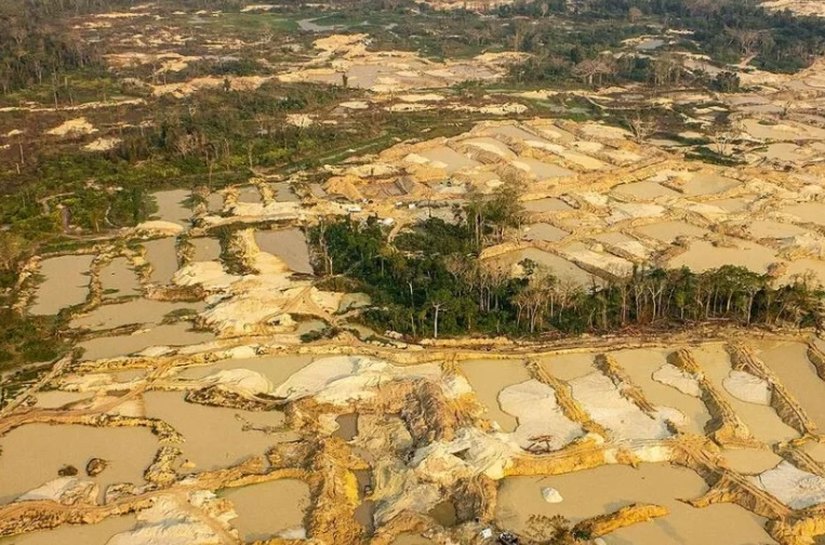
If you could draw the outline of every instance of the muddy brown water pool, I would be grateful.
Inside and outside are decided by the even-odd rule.
[[[173,237],[169,237],[143,242],[142,245],[146,251],[145,258],[151,266],[150,281],[161,284],[167,284],[178,269],[178,261],[176,249],[176,239]]]
[[[187,190],[171,190],[167,191],[153,192],[152,196],[156,202],[157,208],[157,212],[151,216],[151,218],[176,223],[180,225],[186,225],[191,215],[191,211],[185,202],[191,197],[191,193]]]
[[[653,374],[667,363],[668,350],[643,349],[618,351],[609,353],[619,364],[633,383],[641,389],[645,398],[655,406],[671,407],[678,410],[687,417],[685,424],[681,426],[685,431],[698,435],[704,435],[704,426],[712,418],[701,399],[685,394],[673,387],[653,379]]]
[[[137,484],[143,483],[143,470],[151,464],[158,446],[157,439],[148,428],[134,427],[110,428],[75,425],[28,424],[12,430],[0,439],[0,502],[7,503],[22,494],[58,477],[58,471],[67,464],[78,468],[78,477],[95,481],[100,487],[101,496],[109,485],[123,482]],[[85,476],[85,468],[89,460],[95,457],[109,460],[109,466],[95,478]]]
[[[100,337],[81,342],[77,346],[84,349],[83,360],[93,360],[123,356],[139,352],[149,347],[164,346],[175,347],[205,343],[215,338],[211,332],[193,330],[191,324],[186,321],[167,325],[160,325],[128,335],[123,335],[107,337]]]
[[[63,308],[83,303],[87,298],[90,283],[89,270],[94,257],[90,255],[67,255],[44,259],[40,264],[39,274],[45,279],[37,286],[34,301],[29,310],[30,314],[41,315],[49,315],[56,314]]]
[[[395,538],[391,545],[434,545],[436,542],[429,538],[424,537],[424,536],[412,533],[402,533]]]
[[[136,519],[134,515],[118,517],[110,517],[96,524],[78,525],[64,525],[56,529],[33,532],[4,538],[0,538],[0,545],[104,545],[116,534],[127,531],[135,525]]]
[[[304,518],[310,503],[310,488],[305,482],[294,479],[282,479],[246,486],[241,488],[225,489],[221,496],[231,501],[238,516],[230,521],[231,525],[237,529],[243,542],[270,539],[279,536],[301,539],[304,534]]]
[[[162,419],[184,436],[185,442],[180,446],[184,457],[194,465],[188,467],[193,471],[214,470],[234,465],[250,456],[262,456],[268,448],[280,442],[295,439],[295,434],[283,428],[285,420],[283,413],[276,411],[255,412],[227,408],[207,406],[186,402],[182,392],[149,392],[144,395],[146,417]]]
[[[501,264],[512,267],[526,259],[531,260],[553,272],[556,277],[563,282],[571,282],[581,286],[589,286],[593,281],[595,277],[583,269],[566,259],[555,254],[535,248],[528,248],[521,250],[514,250],[493,258],[492,259]]]
[[[798,432],[783,422],[772,407],[748,402],[738,399],[725,388],[724,382],[732,370],[729,356],[721,344],[710,344],[691,350],[694,356],[708,379],[716,389],[726,400],[749,429],[755,439],[770,444],[789,440],[799,436]]]
[[[560,199],[556,198],[547,198],[524,202],[524,208],[529,212],[539,213],[552,212],[559,212],[572,210],[572,207]]]
[[[282,384],[292,375],[310,364],[314,358],[308,355],[298,355],[296,356],[264,356],[259,358],[237,359],[231,359],[206,366],[193,366],[181,372],[179,376],[185,379],[198,379],[206,377],[220,371],[236,369],[249,369],[265,375],[270,381],[274,388]]]
[[[107,265],[100,270],[99,276],[101,284],[101,288],[104,296],[118,296],[134,295],[141,292],[141,287],[135,272],[131,267],[129,260],[124,257],[119,257],[114,259]]]
[[[195,312],[201,312],[205,307],[205,302],[196,302],[188,303],[159,301],[144,299],[134,299],[125,303],[102,305],[84,315],[74,317],[70,323],[71,327],[98,330],[110,329],[131,324],[157,324],[163,321],[165,317],[171,313],[186,310],[191,310]]]
[[[339,427],[334,433],[333,435],[347,442],[351,441],[358,433],[358,414],[353,413],[337,416],[336,421]]]
[[[191,257],[191,261],[195,262],[206,261],[216,261],[220,259],[221,253],[221,248],[220,243],[217,239],[211,238],[195,238],[189,240],[193,247],[193,251]]]
[[[503,528],[521,533],[528,529],[530,517],[534,515],[552,516],[561,515],[575,523],[584,519],[610,512],[634,503],[650,503],[664,506],[670,511],[667,516],[621,529],[602,538],[610,545],[661,545],[665,543],[678,543],[682,545],[705,545],[718,542],[718,536],[726,535],[725,545],[750,545],[774,543],[763,528],[764,520],[733,504],[718,504],[699,510],[679,500],[697,498],[707,490],[707,485],[698,475],[689,470],[667,464],[654,464],[644,463],[636,469],[628,466],[612,465],[556,476],[507,477],[500,482],[495,521]],[[557,489],[563,500],[559,503],[548,503],[541,492],[547,487]]]
[[[821,430],[825,430],[825,383],[819,378],[815,368],[808,358],[807,353],[807,344],[798,342],[761,342],[751,344],[759,350],[756,355],[766,364]]]
[[[498,396],[502,390],[510,386],[530,380],[530,374],[522,361],[504,360],[473,360],[460,363],[460,369],[469,382],[480,402],[487,409],[487,417],[498,424],[504,432],[513,432],[517,426],[517,418],[503,411],[499,405]]]
[[[312,274],[313,272],[310,262],[308,245],[304,233],[297,229],[286,229],[271,231],[255,231],[255,240],[261,250],[281,258],[291,270],[299,273]]]

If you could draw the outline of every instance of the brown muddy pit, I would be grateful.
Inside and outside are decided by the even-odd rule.
[[[523,202],[524,207],[526,211],[536,213],[557,212],[561,212],[573,210],[573,208],[559,198],[547,198]]]
[[[763,472],[776,466],[782,461],[781,457],[766,449],[746,448],[742,449],[724,449],[721,454],[724,464],[731,469],[742,474],[755,475]]]
[[[786,263],[784,272],[781,278],[781,282],[788,283],[792,283],[801,278],[809,279],[815,284],[825,285],[825,262],[820,260],[801,258]]]
[[[754,438],[767,444],[771,444],[796,438],[800,435],[792,428],[783,422],[774,409],[769,406],[746,402],[734,397],[722,384],[731,372],[730,358],[722,345],[718,344],[707,344],[692,350],[692,354],[700,365],[707,378],[722,396],[728,402],[750,431]]]
[[[246,486],[241,488],[225,489],[222,496],[233,503],[237,518],[231,519],[230,524],[238,530],[241,539],[245,542],[269,539],[280,536],[296,539],[301,539],[304,534],[304,519],[310,504],[310,488],[305,482],[294,479],[282,479]]]
[[[191,257],[191,261],[195,262],[206,261],[216,261],[220,259],[221,253],[221,248],[220,243],[217,239],[209,238],[194,238],[189,241],[193,247],[193,251]]]
[[[594,281],[594,276],[562,257],[545,251],[534,248],[528,248],[521,250],[515,250],[493,258],[494,260],[507,266],[514,266],[526,259],[533,261],[539,265],[544,267],[551,271],[561,282],[568,282],[582,286],[589,286]]]
[[[375,502],[371,500],[365,500],[357,506],[354,512],[354,519],[364,528],[367,535],[372,535],[375,530],[374,513],[375,515],[376,506]]]
[[[124,257],[119,257],[114,259],[107,265],[100,270],[99,277],[101,284],[101,288],[104,296],[118,297],[122,296],[135,295],[141,292],[141,287],[135,272],[131,267],[129,260]]]
[[[711,418],[706,406],[700,399],[683,393],[675,388],[657,381],[652,378],[655,372],[667,363],[668,350],[646,349],[636,349],[632,350],[623,350],[609,353],[619,364],[633,383],[641,389],[644,396],[652,405],[675,408],[687,417],[686,423],[678,427],[689,433],[704,435],[704,426]]]
[[[333,434],[334,437],[340,438],[346,442],[351,441],[358,433],[358,415],[353,413],[354,414],[348,414],[340,415],[335,419],[339,427]]]
[[[4,538],[0,538],[0,545],[105,545],[115,535],[129,530],[134,527],[136,520],[134,514],[120,517],[110,517],[96,524],[76,525],[64,525],[55,529],[33,532]]]
[[[665,543],[677,543],[685,545],[704,545],[716,543],[719,535],[726,535],[725,544],[750,545],[757,543],[774,543],[763,529],[764,520],[736,506],[729,504],[716,505],[702,509],[694,508],[679,500],[700,497],[707,489],[705,482],[696,474],[689,470],[663,463],[657,464],[643,463],[636,469],[628,466],[610,465],[558,476],[542,476],[508,477],[500,481],[496,521],[503,529],[522,533],[528,528],[531,515],[564,516],[574,523],[592,517],[615,511],[622,507],[635,503],[650,503],[664,506],[670,511],[667,516],[619,530],[602,538],[610,545],[661,545]],[[555,488],[564,500],[559,503],[547,503],[542,495],[543,488]]]
[[[214,335],[210,332],[191,330],[192,325],[186,321],[172,324],[155,326],[150,329],[139,331],[133,334],[107,337],[100,337],[81,342],[77,346],[84,349],[83,360],[93,360],[123,356],[139,352],[150,347],[166,346],[175,347],[205,343],[214,339]]]
[[[431,165],[438,168],[443,168],[449,175],[460,170],[466,170],[474,168],[481,164],[446,146],[438,146],[422,152],[419,155],[429,160]]]
[[[257,187],[253,186],[245,186],[240,188],[238,192],[238,203],[249,203],[256,204],[262,202],[262,198],[260,193]]]
[[[184,458],[192,464],[182,470],[201,471],[218,469],[235,465],[247,457],[264,455],[268,448],[280,442],[295,439],[294,434],[284,428],[285,419],[282,413],[275,411],[254,412],[228,408],[206,406],[186,402],[183,393],[154,391],[144,394],[146,417],[162,419],[184,436],[185,442],[180,445]],[[210,423],[205,427],[204,422]]]
[[[707,201],[706,204],[718,207],[730,213],[738,213],[746,211],[751,204],[755,201],[756,197],[754,196],[749,196],[747,197],[740,197],[710,201]]]
[[[436,542],[429,538],[413,533],[405,533],[397,535],[391,545],[435,545]]]
[[[523,237],[527,240],[531,241],[535,240],[549,242],[562,240],[570,234],[566,231],[562,230],[552,225],[544,223],[536,223],[528,226]]]
[[[679,197],[680,193],[655,182],[647,181],[641,181],[621,185],[614,188],[611,192],[616,197],[628,198],[636,201],[653,200],[661,198],[666,198]]]
[[[703,237],[708,232],[704,229],[681,221],[669,221],[642,226],[636,229],[637,232],[647,237],[666,243],[671,244],[681,237],[694,239]]]
[[[304,233],[297,229],[285,229],[274,231],[255,231],[255,240],[261,250],[279,257],[292,271],[305,274],[312,274],[313,270],[310,262],[308,245]]]
[[[504,388],[530,380],[530,374],[522,361],[506,360],[472,360],[463,362],[458,366],[467,379],[481,404],[487,409],[487,417],[498,424],[502,431],[510,433],[516,430],[517,424],[517,419],[501,410],[498,400],[498,395]]]
[[[143,483],[143,472],[151,464],[158,447],[157,439],[148,428],[134,427],[109,428],[75,425],[28,424],[13,430],[0,439],[0,502],[6,503],[23,494],[59,477],[58,472],[64,466],[71,465],[78,469],[78,478],[94,480],[100,487],[101,496],[109,485],[117,483],[132,483],[138,485]],[[89,460],[95,457],[109,461],[109,466],[95,478],[86,477],[84,469]],[[38,456],[31,456],[34,451]]]
[[[184,226],[188,224],[192,212],[184,202],[191,197],[191,193],[187,190],[176,190],[162,191],[153,193],[152,196],[155,200],[158,208],[157,212],[151,216],[151,219],[155,219],[172,222]]]
[[[94,257],[90,255],[68,255],[59,257],[44,259],[40,264],[39,274],[44,277],[43,282],[38,285],[33,303],[29,310],[32,315],[48,315],[57,314],[61,309],[82,303],[86,300],[89,292],[89,269]]]
[[[516,167],[529,173],[538,180],[545,180],[573,176],[574,172],[558,165],[530,158],[521,157],[512,163]]]
[[[205,308],[205,303],[201,302],[186,303],[159,301],[144,299],[135,299],[125,303],[104,305],[98,307],[84,315],[74,317],[70,323],[71,327],[95,330],[102,330],[115,328],[131,324],[159,324],[170,313],[188,310],[199,312]]]
[[[308,355],[298,355],[294,356],[266,356],[258,358],[238,359],[231,359],[206,366],[193,366],[180,373],[180,378],[187,379],[200,379],[220,371],[236,369],[249,369],[260,373],[266,376],[272,384],[274,388],[284,383],[288,378],[308,365],[313,361],[313,357]]]
[[[278,182],[269,185],[273,191],[274,198],[276,202],[300,202],[300,199],[293,189],[290,183],[286,182]]]
[[[428,516],[432,517],[438,524],[446,528],[455,526],[458,522],[455,503],[449,500],[445,500],[437,504],[428,512]]]
[[[594,353],[582,353],[560,354],[542,357],[538,361],[541,368],[546,372],[556,378],[563,381],[570,381],[587,375],[595,371],[594,362]]]
[[[784,207],[780,210],[782,213],[789,214],[798,218],[802,223],[811,223],[825,227],[825,203],[817,202],[806,202]]]
[[[167,284],[178,269],[178,261],[176,249],[176,239],[173,237],[159,239],[143,242],[142,246],[146,249],[145,258],[151,266],[150,281],[160,284]]]
[[[92,394],[87,392],[68,392],[56,390],[50,391],[41,391],[34,395],[37,407],[42,408],[60,408],[68,404],[92,397]]]
[[[791,224],[768,220],[757,220],[755,221],[749,221],[746,226],[748,231],[753,238],[760,239],[764,238],[773,239],[787,238],[805,234],[806,230]]]
[[[798,402],[820,430],[825,430],[825,383],[819,377],[815,368],[807,356],[807,344],[799,342],[769,342],[752,342],[751,346],[757,350],[756,354],[770,369]]]
[[[729,247],[715,246],[709,242],[702,240],[694,240],[690,242],[688,250],[672,259],[667,265],[671,268],[687,267],[696,273],[718,268],[733,263],[760,274],[766,272],[769,266],[778,260],[775,252],[770,248],[749,242],[738,240],[736,247]]]
[[[721,193],[729,190],[742,184],[737,180],[714,174],[698,174],[685,181],[681,188],[685,196],[697,196]]]
[[[214,213],[218,213],[222,211],[224,203],[224,197],[223,193],[219,192],[215,192],[209,194],[206,199],[206,205],[208,211]]]

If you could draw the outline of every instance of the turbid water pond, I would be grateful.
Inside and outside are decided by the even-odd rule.
[[[819,377],[815,368],[808,358],[807,353],[807,344],[799,342],[763,342],[754,344],[758,349],[757,356],[768,366],[821,430],[825,430],[825,383]]]
[[[255,231],[255,240],[261,250],[272,254],[283,260],[290,269],[296,272],[306,274],[312,274],[313,270],[310,262],[308,245],[304,233],[297,229],[285,229],[270,231]]]
[[[34,532],[0,539],[0,545],[106,545],[110,538],[119,533],[127,531],[135,525],[136,518],[133,514],[119,517],[112,517],[95,524],[79,525],[65,525],[55,529]]]
[[[159,239],[143,242],[142,244],[146,251],[145,258],[151,266],[150,281],[161,284],[167,284],[178,269],[178,261],[176,249],[176,239],[172,237]]]
[[[293,479],[281,479],[247,486],[240,488],[227,489],[222,493],[223,497],[231,501],[238,516],[230,521],[231,525],[237,529],[243,542],[264,540],[279,536],[288,537],[292,539],[300,539],[305,535],[304,518],[310,503],[310,490],[305,482]]]
[[[151,218],[176,223],[183,226],[187,224],[191,215],[191,211],[185,202],[191,197],[191,193],[187,190],[178,189],[176,190],[162,191],[153,193],[152,196],[156,201],[157,211]]]
[[[193,330],[191,324],[187,322],[179,322],[172,324],[155,326],[146,330],[142,330],[130,335],[122,335],[107,337],[99,337],[79,343],[78,347],[85,349],[83,359],[92,360],[124,356],[138,352],[150,347],[163,346],[173,347],[198,344],[215,339],[211,332]]]
[[[472,387],[481,403],[487,410],[487,417],[498,424],[504,432],[513,432],[518,424],[516,418],[502,410],[499,404],[498,397],[500,392],[507,387],[530,380],[530,374],[522,361],[506,360],[472,360],[461,363],[460,368]]]
[[[198,312],[205,308],[205,303],[199,301],[190,303],[178,302],[159,301],[144,299],[134,299],[124,303],[103,305],[98,307],[86,314],[73,318],[70,323],[71,327],[98,330],[110,329],[131,324],[159,324],[168,314],[187,310]]]
[[[215,261],[219,259],[221,254],[221,248],[220,243],[217,239],[211,238],[194,238],[189,241],[192,245],[193,249],[191,257],[191,261],[197,262],[202,261]]]
[[[121,296],[135,295],[141,292],[141,287],[136,274],[126,257],[119,257],[114,259],[100,270],[99,276],[101,284],[101,288],[104,296],[120,297]]]
[[[283,383],[292,375],[310,364],[313,360],[313,356],[303,355],[294,356],[264,356],[259,358],[237,359],[230,359],[206,366],[195,366],[187,369],[180,373],[180,378],[193,379],[200,379],[220,371],[236,369],[249,369],[265,375],[275,388]]]
[[[749,545],[774,543],[763,529],[764,520],[733,504],[721,504],[702,509],[694,508],[678,500],[700,497],[707,489],[705,482],[696,474],[686,469],[664,464],[641,464],[637,470],[629,466],[613,465],[558,476],[508,477],[500,482],[496,520],[504,528],[521,532],[528,528],[530,515],[561,515],[574,522],[613,511],[634,503],[651,503],[664,506],[670,511],[666,517],[624,528],[603,538],[609,545],[661,545],[665,543],[678,543],[682,545],[704,545],[717,542],[718,536],[725,535],[725,545]],[[546,488],[554,488],[562,497],[561,503],[548,503],[541,492]]]
[[[612,352],[610,354],[621,366],[632,382],[641,389],[646,399],[656,406],[671,407],[681,412],[686,418],[684,424],[680,426],[684,431],[699,435],[704,435],[704,427],[711,417],[705,405],[699,398],[688,395],[671,386],[652,379],[655,372],[667,363],[668,350],[639,349]]]
[[[90,255],[67,255],[45,259],[40,264],[39,274],[44,278],[37,288],[34,301],[30,309],[30,314],[43,315],[57,314],[63,308],[79,304],[85,301],[89,291],[89,269],[94,257]]]
[[[694,356],[699,363],[707,378],[722,395],[742,420],[756,439],[769,444],[785,441],[798,437],[798,432],[783,422],[774,409],[769,406],[744,401],[734,396],[725,386],[725,381],[731,372],[730,358],[722,345],[705,345],[692,351]]]
[[[100,486],[101,495],[107,486],[118,483],[142,484],[143,472],[151,463],[158,447],[157,439],[148,428],[133,427],[107,428],[78,425],[62,425],[30,424],[16,428],[0,439],[0,501],[6,503],[20,495],[59,477],[58,471],[67,464],[77,468],[79,478],[93,480]],[[95,478],[85,476],[85,468],[90,459],[96,457],[109,461],[109,466]]]
[[[182,392],[148,392],[144,397],[147,417],[163,419],[185,437],[185,441],[180,447],[184,456],[192,465],[187,467],[193,471],[213,470],[234,465],[250,456],[263,456],[268,448],[282,441],[294,439],[294,435],[283,428],[285,420],[284,415],[277,411],[254,412],[235,409],[207,406],[186,402]]]

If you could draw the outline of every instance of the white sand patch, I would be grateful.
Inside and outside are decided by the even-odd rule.
[[[693,375],[669,363],[663,365],[653,373],[652,378],[656,381],[674,388],[683,393],[697,398],[701,396],[701,390],[697,378]]]
[[[303,128],[307,128],[311,126],[315,123],[314,119],[308,114],[302,114],[287,114],[286,119],[287,123],[296,127]]]
[[[272,382],[264,375],[258,372],[252,370],[241,368],[231,369],[221,370],[200,380],[207,385],[218,385],[227,390],[246,396],[252,396],[260,394],[267,394],[271,392],[273,388]]]
[[[443,96],[433,93],[428,93],[424,94],[409,94],[401,95],[398,97],[400,101],[412,103],[423,102],[439,102],[444,100]]]
[[[74,119],[69,120],[58,126],[47,131],[46,134],[50,135],[63,137],[72,136],[77,136],[93,134],[99,131],[84,117]]]
[[[723,387],[732,395],[738,399],[747,402],[762,405],[769,405],[771,397],[771,389],[769,383],[762,379],[744,371],[732,370],[729,374],[723,381]]]
[[[185,230],[182,225],[170,221],[160,220],[150,220],[137,225],[133,230],[136,235],[155,236],[176,236]]]
[[[84,151],[95,152],[99,152],[108,151],[115,148],[121,141],[121,138],[111,137],[101,137],[83,147]]]
[[[665,208],[659,205],[648,203],[613,203],[611,206],[611,213],[607,220],[611,224],[630,219],[641,218],[652,218],[664,216]]]
[[[554,488],[550,487],[546,487],[542,489],[542,496],[545,501],[552,504],[561,503],[563,500],[563,498],[558,490]]]
[[[225,541],[203,518],[204,514],[196,515],[198,511],[213,511],[215,521],[228,527],[228,520],[235,515],[232,511],[220,513],[216,504],[221,503],[212,492],[204,491],[190,493],[187,503],[192,505],[181,505],[181,501],[177,495],[166,495],[157,497],[151,507],[137,513],[138,522],[135,528],[127,532],[117,534],[108,541],[106,545],[212,545]]]
[[[313,396],[318,402],[345,405],[353,401],[375,397],[378,386],[403,377],[404,379],[425,378],[435,381],[441,381],[441,371],[437,364],[426,364],[409,367],[398,367],[384,361],[366,357],[348,356],[338,356],[316,360],[291,376],[275,390],[273,395],[293,400]],[[442,386],[451,395],[470,391],[466,381],[453,381]]]
[[[50,481],[37,488],[25,493],[18,498],[18,501],[35,501],[48,500],[60,503],[62,499],[71,500],[75,500],[79,498],[91,499],[97,496],[97,485],[92,481],[79,479],[75,477],[61,477]]]
[[[574,397],[594,420],[608,429],[619,439],[663,439],[670,435],[666,421],[668,417],[673,418],[672,408],[666,416],[664,411],[653,418],[644,413],[634,404],[622,396],[620,392],[609,378],[600,372],[595,372],[582,377],[575,379],[569,383]]]
[[[355,110],[362,110],[369,109],[370,105],[364,101],[347,101],[339,104],[338,106],[346,109]]]
[[[528,447],[535,442],[530,439],[541,436],[549,436],[548,446],[553,450],[558,450],[584,434],[581,426],[566,417],[557,403],[554,389],[544,383],[532,379],[525,382],[507,387],[499,393],[498,400],[502,410],[517,418],[518,426],[512,435],[514,440],[523,448]]]
[[[776,467],[764,472],[758,476],[749,478],[752,482],[778,499],[787,506],[796,509],[802,509],[825,502],[825,478],[801,470],[786,461],[782,461]]]

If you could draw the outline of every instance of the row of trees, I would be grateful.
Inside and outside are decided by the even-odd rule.
[[[769,277],[732,265],[698,274],[686,269],[639,268],[628,278],[616,278],[583,286],[559,280],[549,269],[527,259],[520,264],[524,274],[513,277],[510,266],[478,259],[475,220],[451,224],[432,218],[390,242],[380,224],[373,220],[361,223],[341,218],[310,229],[309,237],[314,249],[319,270],[333,288],[365,290],[373,297],[374,305],[363,317],[376,328],[393,330],[415,337],[478,334],[528,335],[555,332],[561,333],[600,332],[636,327],[667,327],[679,324],[724,320],[745,324],[809,326],[820,325],[822,291],[803,280],[783,286],[774,286]],[[484,222],[487,236],[498,227]]]
[[[511,33],[514,48],[535,55],[523,65],[515,67],[510,75],[518,82],[543,81],[561,82],[578,80],[588,85],[603,85],[632,81],[651,83],[660,86],[688,83],[707,84],[683,66],[682,58],[665,50],[644,55],[628,55],[618,59],[601,53],[606,50],[614,50],[621,45],[622,40],[651,32],[651,26],[692,31],[692,36],[679,47],[690,50],[697,48],[718,62],[737,62],[745,57],[760,67],[771,71],[792,72],[808,65],[825,52],[825,21],[811,17],[796,17],[789,13],[777,13],[759,7],[757,3],[726,0],[711,2],[700,0],[593,0],[573,2],[538,1],[520,2],[498,8],[499,17],[526,16],[530,20],[516,20],[501,31]],[[560,25],[554,15],[572,19],[575,25]],[[730,81],[718,81],[719,86],[729,85]],[[500,37],[505,44],[509,38]]]

